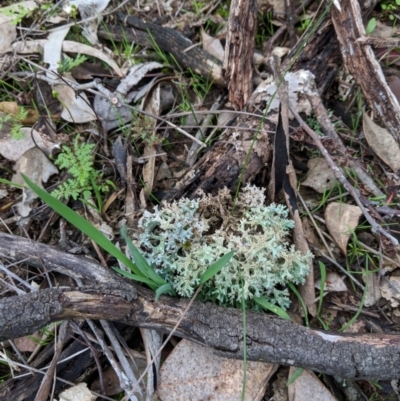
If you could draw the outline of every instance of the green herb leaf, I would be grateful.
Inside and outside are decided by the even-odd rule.
[[[376,23],[376,18],[371,18],[368,23],[366,29],[366,34],[371,34],[375,29],[377,24]]]

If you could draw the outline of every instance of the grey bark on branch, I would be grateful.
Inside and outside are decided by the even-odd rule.
[[[85,282],[91,276],[90,288],[54,288],[0,300],[0,341],[31,333],[51,321],[63,319],[82,318],[107,319],[135,326],[170,332],[187,306],[188,300],[163,297],[158,301],[154,302],[154,293],[133,283],[128,283],[114,273],[87,259],[66,254],[46,245],[38,244],[16,236],[0,233],[0,255],[16,260],[25,259],[24,263],[46,266],[47,270],[59,271],[74,277],[81,276]],[[317,331],[274,317],[259,313],[247,312],[247,334],[246,338],[248,359],[296,366],[346,378],[367,379],[396,379],[400,374],[400,335],[341,335]],[[212,347],[222,356],[239,359],[243,357],[242,314],[240,310],[195,302],[183,320],[175,335]],[[93,278],[98,274],[93,269],[100,271],[99,277],[108,278],[108,285]]]
[[[118,21],[124,24],[124,26],[108,26],[107,30],[99,29],[99,36],[106,39],[110,40],[110,37],[117,42],[124,41],[133,42],[140,45],[154,48],[155,47],[163,51],[171,53],[182,68],[191,70],[205,79],[213,81],[216,85],[223,86],[227,86],[223,75],[221,62],[198,47],[193,45],[190,40],[176,30],[153,23],[145,23],[141,19],[121,13],[116,13]]]

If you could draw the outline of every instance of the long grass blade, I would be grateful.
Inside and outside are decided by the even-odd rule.
[[[291,318],[287,313],[286,311],[276,305],[272,304],[265,299],[260,297],[254,297],[253,299],[257,304],[263,308],[272,312],[278,316],[286,320],[291,320]]]
[[[141,272],[124,253],[120,250],[98,230],[86,220],[66,205],[55,198],[46,191],[42,189],[35,184],[27,177],[23,174],[21,174],[23,178],[29,187],[47,204],[70,223],[80,230],[99,245],[102,248],[117,259],[131,270],[136,276],[141,276]]]
[[[133,243],[129,237],[127,233],[126,226],[121,227],[121,235],[125,240],[128,247],[130,251],[136,266],[138,267],[142,274],[144,276],[150,279],[159,286],[163,286],[163,285],[167,284],[165,280],[155,272],[155,270],[151,267],[147,261]]]
[[[230,260],[234,254],[234,253],[235,252],[231,251],[224,255],[213,264],[201,275],[200,280],[200,284],[203,284],[218,273]]]

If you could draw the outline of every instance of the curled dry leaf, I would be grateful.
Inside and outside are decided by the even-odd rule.
[[[377,273],[366,272],[366,273],[362,275],[362,280],[363,278],[364,283],[366,283],[366,290],[365,299],[364,303],[365,307],[369,307],[373,306],[378,302],[381,297],[381,291],[379,285],[379,278]]]
[[[93,395],[87,387],[86,383],[83,382],[73,387],[69,388],[61,393],[60,393],[59,397],[59,401],[95,401],[97,398],[97,396]]]
[[[390,301],[391,305],[393,308],[397,308],[400,304],[400,277],[395,276],[391,276],[389,280],[386,279],[382,280],[381,287],[380,286],[381,292],[381,296],[387,300]]]
[[[224,50],[222,45],[219,39],[217,39],[209,35],[202,28],[201,33],[203,46],[203,50],[217,59],[222,62],[224,61]]]
[[[41,150],[37,148],[31,148],[21,156],[15,165],[14,169],[16,172],[12,178],[12,182],[26,186],[26,184],[20,173],[24,174],[32,181],[41,188],[43,188],[42,182],[47,182],[50,176],[58,173],[58,169],[54,166]],[[23,188],[23,198],[22,202],[18,203],[17,206],[18,213],[23,217],[27,217],[31,211],[30,202],[38,196],[29,188]]]
[[[335,272],[328,272],[326,278],[325,286],[324,287],[325,291],[332,292],[338,292],[347,291],[347,287],[342,277]],[[315,283],[315,288],[316,288],[320,289],[321,281],[319,278]]]
[[[24,136],[22,139],[13,139],[10,133],[4,130],[0,130],[0,153],[4,158],[12,161],[16,161],[26,152],[30,149],[36,147],[40,148],[46,155],[50,155],[55,147],[59,145],[51,141],[46,140],[39,132],[31,128],[25,127],[20,129],[20,133]]]
[[[101,21],[100,13],[106,8],[110,0],[93,0],[89,1],[85,0],[69,0],[70,5],[75,5],[79,10],[81,18],[81,25],[83,29],[83,35],[87,38],[90,43],[94,45],[98,44],[98,40],[97,33],[98,26]],[[97,16],[99,18],[92,18]]]
[[[355,228],[357,227],[359,219],[362,214],[360,207],[336,202],[331,202],[327,207],[325,211],[325,222],[328,230],[331,235],[344,254],[347,254],[347,244],[350,236]]]
[[[55,84],[53,88],[57,93],[57,97],[63,105],[63,110],[61,114],[61,117],[68,122],[83,123],[91,121],[95,121],[97,118],[95,112],[93,111],[89,101],[86,95],[82,91],[78,96],[75,92],[69,85],[63,83],[59,84]],[[72,81],[75,81],[70,73],[66,73],[65,77]]]
[[[62,43],[62,51],[66,53],[80,54],[92,57],[97,58],[102,61],[109,65],[120,77],[124,75],[122,70],[118,66],[112,58],[107,55],[103,52],[90,46],[80,43],[72,41],[64,40]],[[45,44],[48,40],[42,39],[40,40],[34,40],[30,41],[18,42],[14,43],[9,51],[15,51],[21,54],[42,53]]]
[[[363,111],[363,128],[365,136],[369,145],[379,157],[381,159],[396,173],[397,173],[400,168],[400,150],[399,146],[391,134],[385,129],[381,127],[374,123],[370,117]]]
[[[183,339],[175,348],[161,367],[160,374],[160,383],[157,390],[157,394],[162,401],[188,400],[195,401],[211,400],[235,401],[241,398],[243,375],[243,361],[224,358],[215,355],[212,349]],[[245,393],[245,399],[254,401],[262,399],[269,379],[276,370],[277,366],[266,363],[247,361],[247,379]]]
[[[2,112],[6,114],[11,114],[13,117],[18,116],[19,112],[20,114],[21,108],[17,102],[3,101],[5,102],[0,102],[0,112]],[[39,115],[35,109],[28,108],[24,108],[27,113],[27,117],[20,121],[22,125],[31,125],[35,123],[39,119]]]
[[[307,164],[309,171],[306,179],[302,183],[303,186],[307,186],[312,188],[319,193],[323,193],[332,189],[337,185],[337,181],[334,174],[332,170],[329,166],[324,158],[315,158],[309,160]]]
[[[7,7],[0,8],[0,56],[10,51],[12,43],[17,39],[17,24],[13,23],[15,18],[12,16],[3,14],[2,11],[13,11],[17,12],[19,8],[23,8],[31,11],[38,7],[35,1],[21,1],[21,2],[13,4]]]

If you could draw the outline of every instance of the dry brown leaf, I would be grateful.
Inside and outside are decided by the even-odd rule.
[[[337,181],[333,172],[324,158],[315,158],[309,160],[307,164],[309,171],[306,178],[301,185],[310,187],[314,189],[317,193],[323,193],[332,189],[337,185]]]
[[[120,77],[124,76],[124,73],[112,59],[112,58],[107,55],[103,52],[93,47],[77,42],[64,40],[62,44],[62,51],[67,53],[80,54],[100,59],[109,65]],[[43,39],[37,39],[39,40],[25,41],[15,42],[9,50],[10,51],[15,51],[18,53],[26,54],[35,53],[42,53],[45,44],[47,40]]]
[[[366,291],[364,305],[365,307],[369,307],[373,306],[380,300],[381,296],[381,291],[379,285],[379,278],[377,273],[366,272],[366,273],[362,275],[363,282],[367,284],[366,287]]]
[[[224,61],[224,50],[222,45],[219,39],[214,38],[206,33],[202,28],[201,32],[203,48],[204,51],[213,56],[222,62]]]
[[[325,291],[332,292],[338,292],[347,291],[347,287],[343,279],[340,275],[335,272],[328,272],[326,277],[325,288],[324,286]],[[315,283],[315,288],[316,288],[320,289],[320,285],[321,281],[319,278]]]
[[[143,174],[144,188],[141,190],[140,197],[143,206],[143,200],[147,200],[153,188],[154,181],[155,175],[155,163],[157,151],[154,142],[149,142],[145,144],[143,156],[147,161],[143,168]],[[161,110],[160,103],[160,85],[157,84],[151,92],[149,97],[147,95],[143,102],[143,110],[155,116],[159,116]],[[153,118],[152,121],[152,126],[155,130],[157,124],[157,120]],[[153,132],[149,133],[149,135],[153,135]]]
[[[289,401],[307,401],[311,400],[316,401],[338,401],[331,393],[322,383],[313,372],[308,371],[304,370],[300,376],[291,384],[289,385],[288,390]],[[291,367],[289,371],[289,378],[295,373],[296,369],[295,367]]]
[[[391,276],[389,280],[382,280],[381,286],[380,288],[382,297],[391,302],[391,306],[396,309],[400,304],[400,277],[395,276]]]
[[[357,227],[359,219],[362,214],[360,207],[336,202],[330,202],[326,208],[325,213],[325,221],[328,231],[345,255],[347,254],[347,244],[350,236],[355,228]]]
[[[162,366],[160,372],[160,383],[157,390],[157,394],[162,401],[188,400],[195,401],[211,400],[216,401],[235,401],[240,400],[241,396],[243,377],[243,362],[222,357],[215,355],[212,349],[183,339],[175,348]],[[255,401],[263,398],[269,379],[276,370],[276,365],[258,362],[247,361],[247,378],[245,396],[246,401]]]
[[[23,185],[25,186],[23,193],[23,200],[16,205],[19,214],[23,217],[27,217],[31,211],[30,202],[38,197],[30,188],[26,188],[26,183],[23,179],[20,173],[24,174],[32,181],[41,188],[43,188],[42,182],[47,182],[50,176],[59,173],[57,169],[39,148],[31,148],[21,156],[15,165],[14,169],[16,172],[12,178],[12,182]]]
[[[13,17],[6,16],[0,12],[0,33],[1,37],[0,46],[0,56],[9,51],[10,48],[13,41],[15,41],[17,37],[17,33],[16,26],[11,23]]]
[[[400,168],[400,150],[399,146],[391,134],[385,129],[381,127],[374,123],[367,113],[363,112],[363,128],[365,136],[369,145],[379,157],[383,161],[396,173],[397,173]]]
[[[16,346],[20,352],[31,352],[35,351],[36,347],[37,347],[38,343],[41,339],[38,332],[37,332],[30,336],[26,336],[17,338],[13,340]],[[36,342],[32,339],[34,338],[38,340]]]
[[[60,117],[69,122],[82,123],[91,121],[95,121],[97,117],[92,108],[86,94],[82,92],[77,96],[76,93],[69,85],[63,83],[61,84],[55,84],[52,89],[58,94],[58,98],[64,107]],[[63,75],[70,80],[75,81],[70,73],[67,73]]]
[[[57,144],[51,141],[47,141],[40,133],[33,129],[28,127],[24,127],[19,130],[23,137],[20,139],[13,139],[11,134],[5,130],[2,129],[0,132],[0,154],[5,158],[12,161],[16,161],[27,151],[32,148],[37,147],[43,151],[44,151],[46,155],[50,155],[54,148],[58,146]]]
[[[11,102],[3,101],[5,102],[0,102],[0,112],[2,112],[6,114],[10,114],[15,117],[19,114],[20,110],[20,106],[15,102]],[[39,115],[35,109],[24,108],[24,109],[27,113],[27,117],[25,119],[21,120],[21,124],[26,125],[31,125],[35,123],[39,119]]]
[[[97,396],[93,395],[87,387],[86,383],[82,382],[60,393],[59,397],[59,401],[95,401],[97,398]]]

